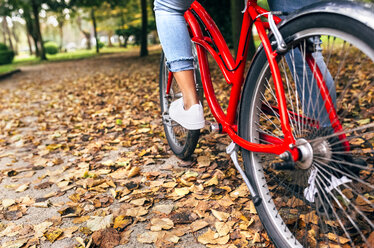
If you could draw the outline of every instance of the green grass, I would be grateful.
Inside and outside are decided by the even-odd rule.
[[[16,69],[16,66],[12,64],[8,65],[1,65],[0,68],[0,75],[3,74],[10,72]]]
[[[48,61],[42,61],[35,56],[16,56],[12,64],[8,65],[0,65],[0,74],[6,73],[16,69],[18,67],[25,65],[31,65],[43,63],[74,60],[83,59],[98,56],[102,54],[115,53],[125,52],[134,49],[131,47],[127,48],[111,47],[105,47],[100,50],[100,54],[97,54],[95,49],[87,50],[78,50],[66,53],[60,53],[53,55],[47,55]]]

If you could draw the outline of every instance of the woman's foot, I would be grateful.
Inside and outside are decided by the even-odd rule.
[[[169,110],[169,114],[170,118],[179,124],[183,127],[189,130],[195,130],[202,129],[205,125],[204,115],[203,108],[201,104],[202,103],[192,105],[188,110],[184,110],[184,103],[183,98],[179,98],[179,99],[171,103]]]

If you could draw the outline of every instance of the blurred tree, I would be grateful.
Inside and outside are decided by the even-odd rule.
[[[146,56],[148,55],[147,42],[147,33],[148,35],[147,29],[148,25],[147,8],[147,0],[140,0],[141,2],[142,23],[141,36],[141,41],[140,56]]]
[[[99,45],[99,41],[97,32],[97,28],[96,11],[102,6],[104,2],[106,2],[112,7],[114,7],[118,5],[121,5],[122,0],[70,0],[69,5],[71,7],[78,7],[82,8],[83,7],[89,9],[90,15],[90,17],[92,21],[96,46],[96,52],[99,53],[99,49],[100,49]]]

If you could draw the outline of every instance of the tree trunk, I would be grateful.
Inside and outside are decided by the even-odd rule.
[[[13,25],[12,30],[12,35],[15,42],[14,47],[14,51],[17,56],[18,54],[18,47],[19,39],[16,34],[15,29],[15,25]]]
[[[31,3],[34,17],[35,29],[37,37],[38,42],[40,47],[40,56],[41,60],[47,60],[46,54],[45,52],[43,40],[40,28],[39,13],[39,7],[35,1],[36,0],[31,0]]]
[[[4,16],[3,19],[3,23],[5,31],[6,31],[9,44],[9,48],[14,51],[14,48],[11,36],[11,34],[8,23],[6,16]]]
[[[33,52],[31,43],[30,36],[28,32],[26,32],[27,41],[29,49],[29,52],[30,56],[33,55]]]
[[[126,36],[125,38],[124,36],[124,48],[127,48],[129,37],[130,36]]]
[[[113,31],[111,30],[109,31],[108,32],[108,47],[113,47],[113,45],[111,39],[113,35]]]
[[[147,21],[147,1],[145,0],[141,0],[142,18],[142,22],[141,39],[141,43],[140,56],[146,56],[148,55],[147,42],[147,28],[148,24]]]
[[[59,22],[58,26],[59,26],[60,42],[60,46],[59,44],[60,50],[61,52],[63,48],[63,37],[64,39],[63,34],[63,23],[61,22]]]
[[[5,21],[5,17],[3,17],[2,24],[3,39],[3,42],[6,46],[7,44],[7,34],[5,24],[6,26]]]
[[[40,55],[38,54],[40,54],[37,41],[37,36],[36,38],[35,32],[34,23],[32,19],[31,14],[28,9],[24,9],[24,11],[23,16],[26,22],[26,27],[28,35],[32,38],[34,45],[35,54],[38,58]],[[30,49],[30,54],[32,51],[32,49]]]
[[[125,25],[125,21],[123,8],[121,6],[120,10],[120,14],[121,24],[120,28],[121,32],[121,34],[123,30]],[[122,45],[121,42],[121,38],[120,40],[121,36],[124,40],[126,38],[122,35],[119,35],[119,47],[123,46]]]
[[[241,12],[244,8],[244,2],[241,0],[232,0],[230,1],[231,5],[230,8],[231,8],[230,12],[232,21],[232,35],[235,54],[238,50],[239,42],[240,37],[243,14]],[[253,56],[255,52],[255,48],[254,41],[252,38],[249,43],[248,54],[250,60]]]
[[[99,42],[97,34],[97,24],[96,22],[95,11],[93,7],[91,10],[91,17],[93,25],[94,31],[94,35],[96,43],[96,53],[99,53]]]
[[[84,30],[83,31],[81,20],[81,18],[78,14],[77,21],[78,27],[80,31],[84,36],[86,39],[86,48],[87,50],[91,50],[91,36],[90,32],[88,32]]]

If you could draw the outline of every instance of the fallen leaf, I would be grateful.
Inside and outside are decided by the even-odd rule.
[[[146,232],[138,235],[137,238],[137,240],[141,243],[154,243],[157,239],[160,233],[159,232],[155,232],[151,231],[150,232]]]
[[[128,178],[131,178],[136,176],[139,175],[140,171],[140,168],[136,166],[134,167],[132,167],[128,173]]]
[[[228,235],[221,237],[216,233],[209,228],[208,231],[198,237],[198,241],[203,244],[218,244],[222,245],[226,244],[229,240],[230,236]]]
[[[221,237],[226,235],[231,231],[232,227],[233,226],[235,222],[231,221],[226,223],[224,222],[215,222],[215,227],[217,232]]]
[[[47,231],[44,235],[47,239],[48,240],[52,243],[54,243],[57,239],[58,238],[62,235],[63,231],[63,230],[58,228],[50,231]]]
[[[151,231],[161,231],[162,229],[166,230],[171,229],[174,225],[173,221],[171,219],[167,218],[152,218],[151,221]]]
[[[131,217],[127,217],[123,215],[119,216],[118,216],[115,218],[113,228],[117,229],[118,228],[123,229],[132,223],[132,219]]]
[[[134,217],[138,217],[146,215],[148,212],[148,210],[144,207],[137,207],[133,208],[127,209],[126,214],[128,216]]]
[[[199,230],[204,228],[210,224],[204,220],[197,220],[193,222],[192,222],[190,226],[192,232],[195,232]]]
[[[51,222],[46,221],[44,222],[43,222],[37,225],[34,225],[34,228],[35,232],[34,236],[38,238],[42,237],[45,232],[46,232],[47,228],[48,228],[54,224]]]
[[[228,213],[223,212],[212,209],[212,211],[211,209],[212,213],[218,220],[223,221],[227,221],[227,220],[230,216],[230,214]]]
[[[29,184],[30,183],[26,183],[21,185],[14,191],[18,192],[22,192],[26,190],[27,188],[28,190]]]
[[[90,216],[90,218],[87,222],[87,228],[94,232],[99,230],[109,228],[113,222],[113,214],[106,216],[103,217],[99,216]]]
[[[198,166],[201,167],[208,167],[210,164],[210,158],[206,156],[199,156],[197,159]]]
[[[218,185],[218,177],[216,176],[212,177],[211,179],[204,183],[204,186],[207,186]]]
[[[104,230],[95,231],[92,235],[92,242],[94,245],[94,246],[102,248],[112,248],[120,244],[121,239],[121,235],[113,228],[102,229]]]
[[[175,188],[175,194],[178,196],[182,197],[186,195],[190,192],[188,187],[185,187],[181,188]]]
[[[2,204],[4,208],[5,209],[6,209],[16,203],[17,202],[13,199],[4,199],[2,200]]]
[[[21,239],[12,241],[3,242],[2,247],[11,248],[18,248],[22,247],[26,242],[27,244],[28,239],[26,238]]]
[[[174,207],[174,205],[156,205],[158,206],[154,206],[152,210],[155,212],[157,212],[162,213],[167,215],[171,213]]]
[[[261,237],[259,233],[257,231],[254,235],[253,239],[253,243],[257,243],[261,242]]]
[[[335,235],[337,234],[332,233],[328,233],[327,236],[329,240],[342,244],[345,244],[349,242],[350,240],[350,239],[340,236]]]

